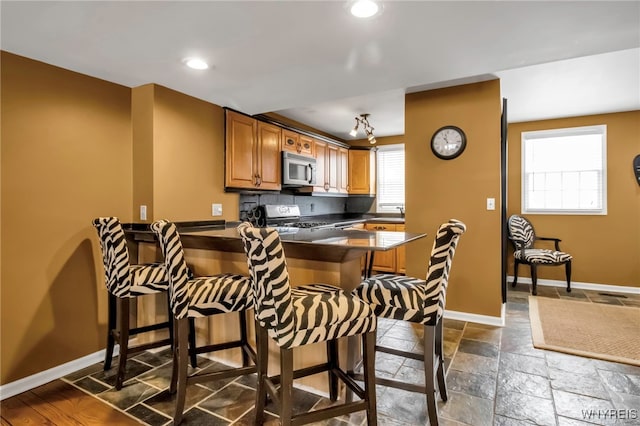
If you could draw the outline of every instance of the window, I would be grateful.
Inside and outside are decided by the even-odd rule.
[[[399,207],[404,208],[405,200],[405,167],[404,144],[397,144],[395,145],[383,145],[378,147],[377,156],[377,192],[376,211],[381,213],[385,212],[392,213],[399,213]]]
[[[606,194],[606,125],[548,130],[522,133],[522,212],[534,214],[586,214],[603,215],[607,213]]]

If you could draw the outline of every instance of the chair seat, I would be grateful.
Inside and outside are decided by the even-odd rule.
[[[374,331],[377,324],[372,308],[364,301],[350,295],[339,287],[323,284],[312,284],[291,288],[292,303],[295,318],[292,336],[283,347],[290,348]]]
[[[564,263],[572,260],[572,256],[569,254],[564,252],[546,249],[532,249],[519,250],[515,251],[514,254],[514,258],[527,263],[546,264],[553,264]]]
[[[439,294],[437,292],[432,295],[425,294],[426,288],[426,281],[412,277],[387,274],[380,274],[363,281],[354,291],[355,295],[373,307],[375,314],[379,317],[412,322],[426,325],[435,323],[437,319],[437,303]]]
[[[253,307],[253,294],[249,278],[245,276],[234,274],[221,274],[217,275],[193,279],[188,281],[188,317],[202,317],[222,313],[239,312]]]
[[[169,283],[165,268],[163,264],[147,264],[143,265],[130,265],[130,270],[132,281],[130,292],[130,297],[134,297],[142,295],[163,292],[167,291],[169,287]]]

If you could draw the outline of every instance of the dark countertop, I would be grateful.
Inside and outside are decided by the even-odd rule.
[[[380,223],[405,224],[405,218],[396,215],[392,216],[380,216],[373,214],[355,214],[345,213],[343,214],[333,214],[323,215],[307,216],[301,217],[301,221],[326,221],[339,226],[341,225],[361,223]]]
[[[415,240],[425,237],[426,234],[418,233],[383,231],[373,231],[333,228],[310,229],[292,228],[277,228],[280,234],[287,256],[313,260],[338,261],[357,257],[370,250],[377,250],[386,251]],[[243,251],[240,236],[236,228],[239,222],[228,222],[222,225],[217,221],[205,221],[201,222],[177,223],[184,248],[195,248],[237,252]],[[155,242],[155,235],[148,229],[148,225],[141,224],[136,226],[125,226],[125,232],[130,239],[139,242]]]

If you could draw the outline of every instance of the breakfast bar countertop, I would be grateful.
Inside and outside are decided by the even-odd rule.
[[[276,227],[279,233],[288,257],[333,261],[359,256],[368,251],[386,251],[427,236],[423,233],[398,232],[390,231],[370,231],[359,229],[324,228],[310,229],[283,227]],[[238,222],[209,221],[205,222],[190,222],[176,223],[184,248],[214,249],[226,251],[239,252],[243,251],[240,235],[237,230]],[[145,224],[124,225],[125,232],[129,238],[137,242],[155,242],[155,237]]]

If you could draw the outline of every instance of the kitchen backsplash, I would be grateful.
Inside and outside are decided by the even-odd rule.
[[[287,194],[266,194],[252,195],[241,194],[239,201],[239,216],[241,220],[244,220],[248,211],[256,205],[275,204],[295,204],[299,206],[302,216],[309,216],[346,213],[357,214],[363,214],[370,211],[375,201],[374,197],[318,197]]]

